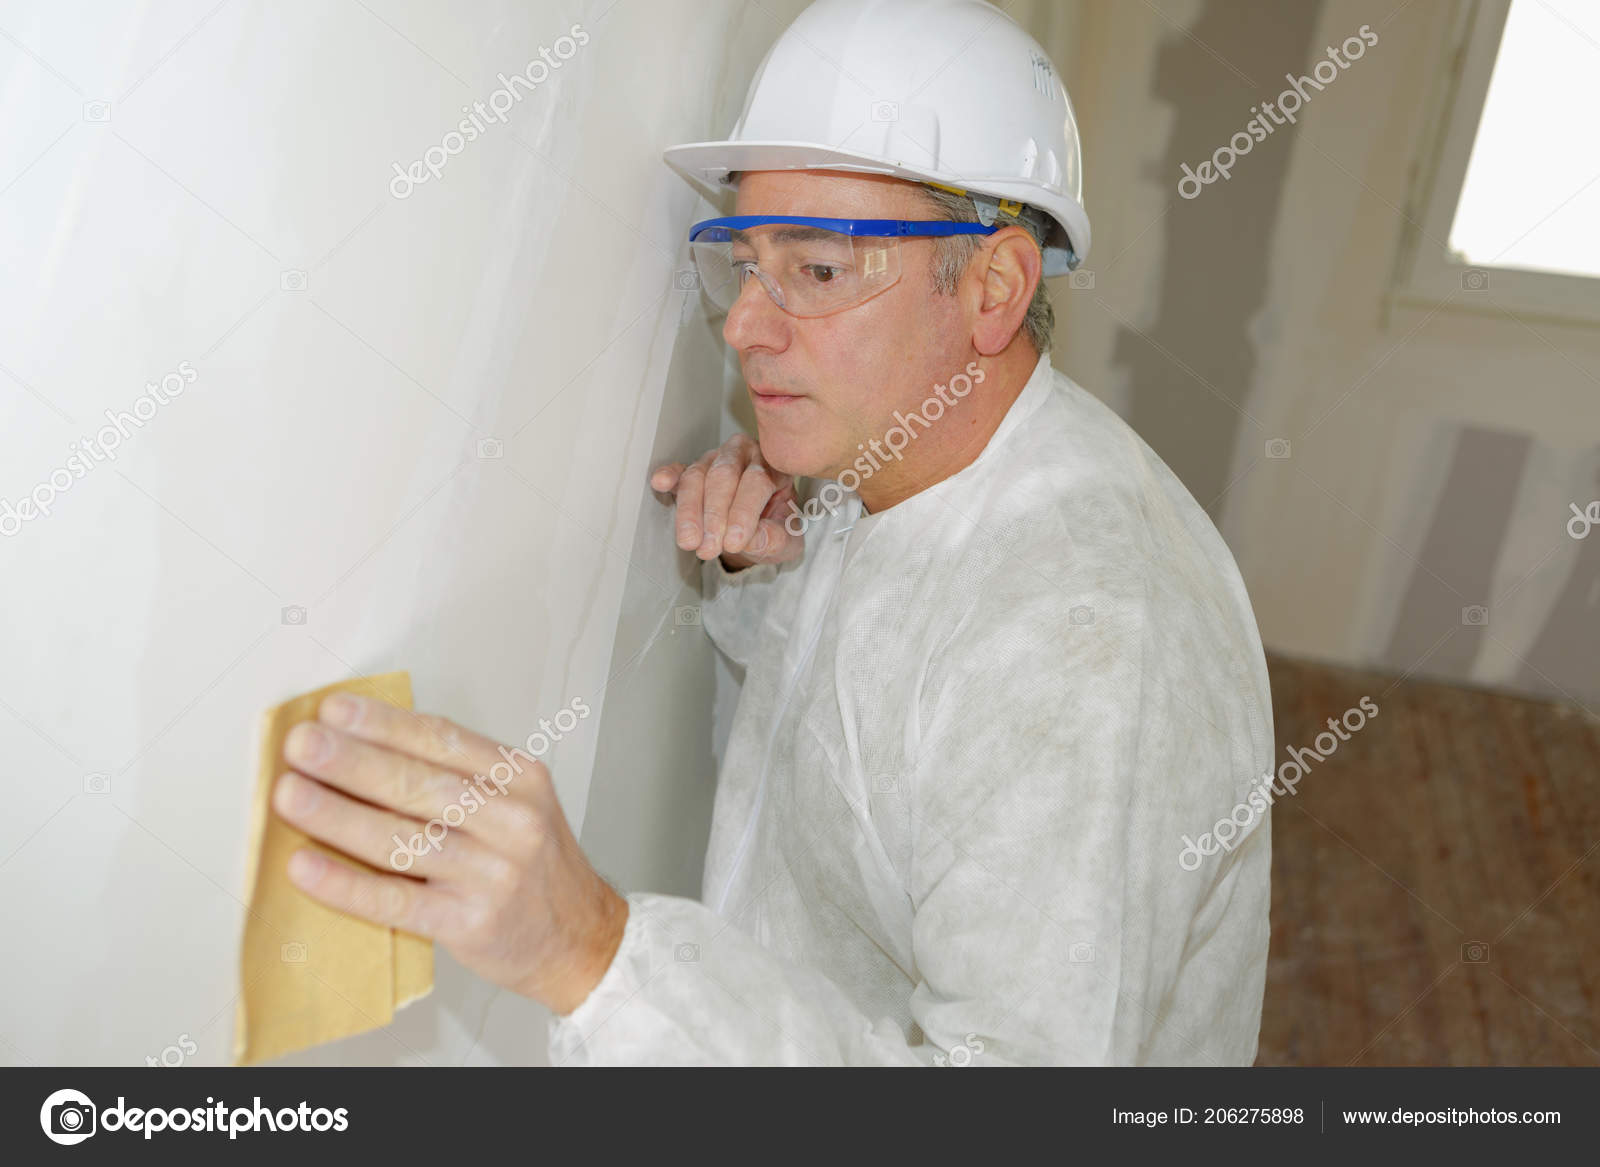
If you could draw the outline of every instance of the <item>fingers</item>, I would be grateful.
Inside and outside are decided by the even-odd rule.
[[[367,743],[316,723],[308,722],[293,727],[285,741],[284,756],[291,767],[374,805],[385,807],[424,821],[438,817],[463,788],[464,777],[420,759]]]
[[[757,457],[745,468],[739,482],[729,511],[726,531],[722,543],[723,552],[761,554],[770,540],[771,532],[758,531],[758,525],[770,501],[789,476],[770,471]]]
[[[804,521],[802,516],[798,535],[791,526],[800,510],[797,505],[798,495],[791,476],[785,475],[783,483],[769,500],[763,512],[763,525],[771,535],[763,555],[772,562],[786,562],[797,558],[804,552]]]
[[[798,556],[804,548],[783,526],[785,502],[794,500],[793,476],[769,468],[762,460],[758,444],[747,435],[739,434],[687,466],[676,463],[659,466],[650,479],[654,488],[675,493],[676,543],[681,549],[694,551],[702,561],[725,555],[735,562],[782,561]]]
[[[487,774],[490,767],[506,758],[498,743],[441,717],[416,712],[354,694],[338,693],[324,699],[319,710],[319,721],[351,737],[425,761],[435,767],[471,775]]]
[[[693,551],[699,547],[704,537],[702,522],[704,491],[706,473],[714,451],[686,467],[681,474],[676,489],[676,543],[680,549]]]
[[[708,561],[721,553],[729,514],[734,503],[735,496],[750,460],[750,451],[735,437],[718,450],[706,471],[702,507],[703,537],[697,551],[699,558]]]
[[[439,938],[449,931],[449,922],[455,913],[455,898],[435,885],[397,875],[376,874],[363,871],[307,848],[292,854],[287,868],[290,880],[309,896],[342,912],[429,938]]]
[[[465,881],[482,871],[482,846],[465,837],[446,840],[443,829],[435,833],[418,820],[359,802],[312,778],[292,771],[281,774],[273,794],[273,807],[284,819],[311,836],[382,871],[394,871],[417,877]]]
[[[791,537],[784,527],[781,521],[770,519],[761,519],[745,553],[762,561],[772,560],[779,556],[784,545]]]
[[[760,521],[741,553],[724,553],[729,568],[738,569],[761,563],[785,563],[799,558],[804,552],[803,528],[798,535],[791,529],[797,498],[792,476],[770,471],[773,481],[780,484],[760,510]]]
[[[665,492],[671,492],[676,488],[678,480],[684,468],[682,463],[671,463],[657,468],[650,477],[650,484],[654,490]]]

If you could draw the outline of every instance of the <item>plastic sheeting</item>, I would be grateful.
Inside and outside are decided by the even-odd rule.
[[[287,696],[356,674],[409,669],[419,705],[507,741],[521,741],[576,696],[603,711],[624,582],[646,579],[666,613],[681,582],[670,557],[642,566],[629,560],[674,340],[688,314],[678,241],[697,206],[694,192],[659,160],[662,144],[696,137],[723,120],[786,12],[742,16],[734,3],[204,2],[0,5],[0,661],[0,790],[0,926],[10,958],[0,964],[0,1063],[224,1063],[233,1011],[255,717]],[[441,955],[436,994],[384,1030],[295,1059],[335,1063],[536,1063],[544,1059],[544,1010],[472,977]],[[546,755],[576,831],[580,827],[601,718],[591,718]],[[673,373],[722,382],[720,362]]]

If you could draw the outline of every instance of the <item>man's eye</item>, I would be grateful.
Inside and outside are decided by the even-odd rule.
[[[810,264],[802,266],[801,270],[812,273],[812,279],[819,283],[830,283],[843,273],[844,269],[838,266],[822,264]]]

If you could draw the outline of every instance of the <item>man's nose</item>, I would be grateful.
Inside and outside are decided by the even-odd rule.
[[[760,278],[753,274],[747,278],[726,318],[723,331],[725,341],[737,351],[760,346],[781,352],[789,342],[791,319],[774,301]]]

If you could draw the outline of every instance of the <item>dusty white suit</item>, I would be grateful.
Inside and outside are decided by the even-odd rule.
[[[701,902],[634,892],[622,944],[604,978],[578,1009],[549,1023],[552,1064],[1250,1064],[1256,1052],[1268,943],[1270,836],[1264,815],[1227,850],[1180,865],[1184,844],[1230,815],[1273,762],[1268,678],[1252,612],[1232,557],[1209,520],[1169,469],[1115,414],[1051,366],[1047,352],[980,457],[960,472],[888,510],[865,516],[856,494],[811,527],[800,562],[727,574],[716,559],[705,566],[704,628],[746,674],[718,786]]]

